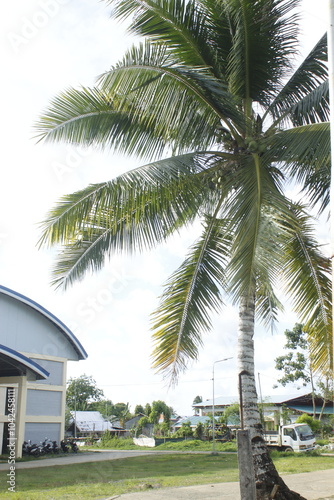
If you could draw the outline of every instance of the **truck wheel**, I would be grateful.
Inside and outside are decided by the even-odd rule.
[[[284,451],[287,452],[293,452],[293,448],[288,446],[289,447],[285,447]]]

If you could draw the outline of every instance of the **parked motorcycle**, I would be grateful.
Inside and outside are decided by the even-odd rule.
[[[63,453],[67,453],[69,452],[69,448],[68,443],[66,440],[62,440],[60,444],[61,445],[61,449]]]
[[[60,449],[58,445],[57,441],[53,440],[55,441],[52,441],[52,451],[54,454],[58,454],[60,453]]]
[[[31,443],[31,440],[29,440],[23,442],[22,451],[24,455],[29,455],[37,457],[41,456],[43,454],[40,445],[34,444]]]
[[[52,445],[50,440],[48,438],[44,438],[46,439],[42,442],[42,447],[45,454],[49,454],[53,453],[52,449]]]
[[[60,452],[59,445],[58,447],[57,441],[51,441],[50,439],[46,437],[42,444],[42,446],[44,453],[49,454],[56,454]]]
[[[79,449],[76,442],[75,442],[72,438],[69,442],[71,449],[73,453],[77,453]]]
[[[70,450],[74,453],[77,453],[79,450],[78,446],[74,439],[69,439],[65,440],[62,440],[61,443],[61,449],[64,453],[68,453]]]

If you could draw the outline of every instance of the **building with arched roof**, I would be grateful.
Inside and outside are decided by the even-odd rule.
[[[87,359],[87,354],[78,340],[65,324],[38,303],[4,286],[0,286],[0,446],[0,450],[5,451],[9,443],[15,450],[15,457],[21,457],[23,440],[28,440],[39,443],[47,437],[58,442],[65,436],[65,411],[67,362]]]

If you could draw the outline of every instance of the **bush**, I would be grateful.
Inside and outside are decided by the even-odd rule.
[[[316,444],[320,446],[324,446],[329,444],[329,440],[327,439],[317,439],[316,442]]]
[[[100,448],[121,449],[137,449],[138,447],[133,443],[133,439],[131,438],[123,438],[111,437],[108,440],[108,436],[104,436],[108,433],[105,433],[101,439],[100,445],[96,445]]]
[[[178,441],[179,442],[168,441],[166,438],[166,442],[159,445],[158,449],[166,450],[183,451],[188,451],[192,450],[201,451],[212,451],[212,442],[204,441],[193,439]],[[217,451],[232,452],[236,452],[237,448],[235,440],[230,442],[222,443],[217,442],[215,447]]]
[[[308,425],[312,429],[313,433],[315,433],[319,432],[321,426],[321,422],[320,421],[315,419],[311,416],[307,414],[304,413],[296,419],[296,423],[304,423]]]

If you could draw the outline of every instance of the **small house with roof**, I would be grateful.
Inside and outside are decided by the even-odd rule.
[[[104,419],[100,412],[96,411],[70,411],[71,415],[70,424],[68,429],[68,433],[77,437],[101,437],[108,430],[112,436],[122,436],[126,431],[119,424],[119,422],[110,422]]]
[[[0,287],[0,447],[3,453],[9,447],[16,457],[21,457],[23,441],[28,440],[38,444],[46,438],[59,442],[65,435],[65,411],[67,362],[87,359],[87,354],[79,341],[64,323],[38,303],[21,294],[3,286]]]

